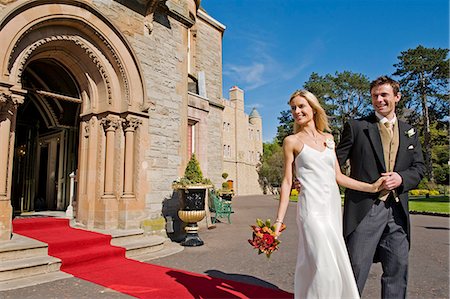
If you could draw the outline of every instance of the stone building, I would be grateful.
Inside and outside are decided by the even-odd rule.
[[[221,175],[225,168],[233,174],[243,195],[254,190],[240,185],[239,176],[247,170],[240,157],[235,172],[223,156],[222,123],[230,105],[222,97],[222,37],[225,27],[200,8],[200,0],[40,0],[36,1],[0,0],[0,240],[10,239],[12,213],[41,210],[74,211],[76,221],[88,228],[111,229],[139,228],[144,220],[161,218],[162,202],[172,194],[171,182],[183,174],[184,168],[192,152],[196,153],[204,173],[218,187],[222,182]],[[241,109],[241,102],[237,99],[236,121],[246,117]]]
[[[224,101],[223,122],[223,170],[230,176],[227,178],[233,180],[235,193],[239,195],[262,194],[262,190],[258,183],[257,165],[263,152],[262,141],[262,119],[257,111],[254,107],[249,116],[244,111],[244,92],[234,85],[229,92],[229,101]]]

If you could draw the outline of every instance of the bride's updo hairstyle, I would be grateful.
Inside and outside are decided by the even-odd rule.
[[[309,104],[312,108],[314,113],[313,119],[314,119],[316,129],[320,132],[331,132],[328,121],[328,117],[325,111],[321,106],[318,100],[315,95],[310,92],[306,90],[296,90],[290,97],[288,104],[290,105],[293,99],[298,96],[306,99]],[[297,133],[300,129],[297,123],[294,120],[294,133]]]

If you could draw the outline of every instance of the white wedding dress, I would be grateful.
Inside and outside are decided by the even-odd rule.
[[[298,199],[297,212],[297,221],[299,232],[299,243],[297,261],[295,273],[295,298],[359,298],[359,295],[345,244],[343,239],[341,205],[341,199],[335,176],[335,165],[336,157],[333,146],[327,147],[322,152],[312,148],[305,144],[302,150],[295,159],[296,175],[302,186]]]

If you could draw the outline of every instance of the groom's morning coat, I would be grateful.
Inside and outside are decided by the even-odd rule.
[[[365,182],[372,183],[376,181],[386,169],[383,152],[383,148],[378,126],[378,118],[373,114],[368,117],[356,120],[351,120],[345,124],[340,143],[336,150],[338,159],[341,166],[345,164],[346,160],[350,159],[351,170],[350,177]],[[418,133],[413,127],[406,123],[398,120],[399,140],[399,145],[394,167],[393,171],[398,173],[402,177],[403,183],[395,190],[398,196],[404,212],[405,222],[407,226],[405,229],[410,240],[410,227],[408,207],[408,191],[416,187],[423,176],[425,170],[422,152],[420,143],[418,139]],[[378,194],[361,192],[348,189],[346,191],[344,207],[344,238],[348,237],[356,228],[361,221],[370,210],[372,205],[378,198]]]

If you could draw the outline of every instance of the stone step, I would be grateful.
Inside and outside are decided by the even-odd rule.
[[[40,256],[47,256],[48,250],[48,246],[47,244],[34,239],[29,238],[18,234],[13,234],[12,240],[0,242],[0,262],[17,259]]]
[[[37,275],[59,271],[61,264],[61,260],[57,258],[49,256],[38,256],[36,257],[30,257],[19,259],[15,259],[6,261],[2,261],[0,267],[0,281],[4,281]]]
[[[59,271],[61,265],[61,261],[55,257],[48,256],[48,244],[20,235],[14,234],[12,240],[5,242],[0,242],[0,291],[24,287],[66,278],[71,277],[71,275]],[[184,247],[176,243],[172,243],[167,238],[156,235],[146,235],[142,229],[137,229],[133,230],[94,230],[97,232],[112,235],[111,245],[125,247],[127,257],[141,261],[145,261],[174,254],[183,250]],[[76,228],[81,228],[74,225],[72,226]]]
[[[167,240],[164,244],[162,249],[157,251],[149,252],[144,254],[138,255],[133,256],[132,258],[139,261],[143,262],[150,261],[154,259],[161,258],[175,254],[180,252],[184,250],[184,246],[181,246],[180,244]]]
[[[29,276],[26,277],[13,279],[5,281],[0,281],[0,292],[4,291],[33,286],[40,284],[59,280],[73,277],[72,275],[65,273],[61,271],[52,272],[48,273]]]

